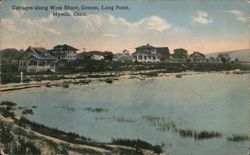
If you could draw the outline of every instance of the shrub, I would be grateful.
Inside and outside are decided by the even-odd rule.
[[[163,152],[162,148],[158,145],[155,145],[155,146],[145,141],[139,139],[135,140],[125,139],[112,139],[112,144],[121,145],[129,146],[132,147],[136,148],[145,149],[151,150],[158,154]]]
[[[13,102],[9,101],[2,101],[0,104],[1,105],[14,106],[18,105],[17,104]]]

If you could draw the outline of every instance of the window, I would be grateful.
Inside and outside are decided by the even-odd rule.
[[[157,57],[153,56],[153,60],[157,59],[155,58]]]
[[[145,61],[147,58],[147,56],[144,56]]]
[[[38,62],[38,66],[45,66],[45,62],[43,60],[42,62]]]
[[[140,54],[139,56],[139,60],[142,60],[142,56]]]

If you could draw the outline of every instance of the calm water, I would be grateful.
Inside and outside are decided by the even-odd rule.
[[[1,97],[1,100],[8,100],[16,102],[20,106],[26,106],[30,107],[36,105],[35,114],[28,116],[30,120],[67,131],[71,131],[101,141],[109,141],[113,138],[129,138],[134,139],[139,138],[155,144],[164,144],[168,153],[175,155],[246,155],[250,146],[249,142],[228,142],[225,137],[236,134],[250,135],[250,102],[249,75],[204,74],[200,75],[184,76],[183,78],[167,77],[160,77],[143,81],[133,80],[118,82],[111,84],[104,83],[95,85],[73,86],[69,88],[45,88],[38,91],[29,92],[23,91],[7,96]],[[170,130],[164,131],[160,129],[160,125],[145,118],[154,118],[162,122],[168,123],[171,122],[175,124],[177,128],[199,131],[207,130],[223,133],[223,138],[203,140],[199,141],[192,138],[184,138],[175,133]],[[95,108],[102,108],[102,112],[97,112],[93,110]]]

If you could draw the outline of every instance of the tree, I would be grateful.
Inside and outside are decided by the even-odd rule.
[[[186,60],[188,56],[188,51],[182,48],[177,48],[179,49],[174,49],[174,51],[173,58],[180,61]]]

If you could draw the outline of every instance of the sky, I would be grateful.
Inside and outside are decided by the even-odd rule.
[[[43,47],[50,49],[59,44],[68,44],[79,49],[79,52],[92,50],[111,51],[115,53],[128,49],[131,53],[135,51],[135,48],[148,43],[156,47],[169,47],[171,53],[176,48],[185,48],[190,53],[197,51],[204,53],[218,52],[250,48],[250,0],[45,0],[41,1],[35,0],[3,0],[0,6],[0,15],[1,19],[0,28],[0,49],[10,48],[25,49],[29,46],[38,47]],[[129,10],[75,10],[61,10],[55,11],[48,9],[48,11],[44,10],[35,10],[33,9],[37,6],[51,6],[49,5],[63,6],[67,5],[74,6],[96,6],[100,8],[103,6],[128,6]],[[59,17],[53,16],[53,12],[66,13],[80,12],[88,14],[86,16],[73,16]],[[33,10],[29,10],[30,11],[11,9],[19,6],[24,7],[32,6]]]

